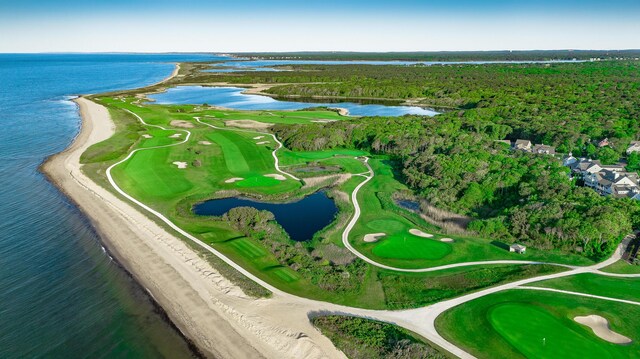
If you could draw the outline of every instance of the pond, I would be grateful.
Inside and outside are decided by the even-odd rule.
[[[165,92],[147,95],[152,100],[158,104],[207,104],[237,110],[299,110],[314,107],[346,108],[351,116],[401,116],[406,114],[432,116],[439,114],[435,110],[414,106],[399,106],[375,104],[362,104],[351,102],[340,102],[336,103],[326,102],[312,102],[280,101],[267,96],[248,94],[241,93],[247,89],[234,87],[177,86],[169,89]]]
[[[198,215],[213,216],[220,216],[228,212],[230,209],[243,206],[255,208],[259,210],[266,210],[273,213],[276,221],[280,224],[293,240],[298,241],[306,241],[312,239],[314,234],[328,225],[333,221],[338,211],[334,202],[327,196],[325,192],[320,191],[294,202],[284,203],[274,203],[260,202],[244,198],[235,198],[237,197],[209,200],[198,204],[193,207],[194,213]]]

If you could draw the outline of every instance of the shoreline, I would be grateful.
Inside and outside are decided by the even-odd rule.
[[[98,185],[81,172],[80,154],[91,145],[109,138],[116,131],[107,109],[81,96],[74,100],[80,111],[82,121],[80,131],[68,148],[62,152],[49,157],[40,167],[41,172],[87,217],[98,234],[104,247],[164,311],[174,327],[206,357],[225,358],[345,358],[343,354],[308,321],[309,310],[320,309],[301,298],[293,298],[286,295],[273,295],[278,298],[257,299],[246,296],[241,289],[225,278],[183,240],[175,237],[124,200]]]

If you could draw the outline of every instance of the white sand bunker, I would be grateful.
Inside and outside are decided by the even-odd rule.
[[[379,233],[366,234],[363,239],[365,243],[366,242],[369,243],[376,242],[381,238],[387,235],[385,234],[387,233],[381,233],[383,232]]]
[[[171,126],[185,128],[193,128],[194,126],[191,122],[182,120],[172,120],[170,123]]]
[[[177,133],[175,134],[172,135],[168,137],[170,138],[178,138],[183,134],[179,133]]]
[[[239,181],[244,180],[244,178],[238,177],[232,177],[234,178],[230,178],[224,181],[226,183],[233,183]]]
[[[263,176],[267,177],[274,178],[274,179],[282,181],[286,180],[286,177],[280,174],[267,174]]]
[[[440,240],[441,242],[445,242],[449,243],[454,242],[454,239],[450,238],[441,238]]]
[[[312,120],[309,122],[316,123],[327,123],[334,122],[337,120]]]
[[[409,230],[409,233],[413,235],[425,238],[429,238],[433,237],[433,235],[414,228]]]
[[[183,169],[187,168],[187,162],[184,162],[176,161],[172,163],[178,167],[178,169]]]
[[[262,142],[258,142],[255,144],[260,145],[269,143],[269,141],[260,141]]]
[[[212,144],[211,142],[207,141],[199,141],[198,144],[204,145],[208,145],[207,146]]]
[[[271,123],[265,123],[252,120],[227,120],[229,121],[225,121],[225,125],[234,127],[252,129],[266,129],[274,125]]]
[[[264,136],[257,136],[252,138],[255,140],[258,140],[264,138]]]
[[[153,136],[148,134],[144,134],[141,136],[147,139],[153,138]]]
[[[611,330],[607,319],[598,315],[589,315],[587,316],[577,316],[573,319],[577,322],[581,324],[589,327],[593,330],[594,334],[602,339],[611,343],[618,344],[628,344],[633,341],[629,338]]]

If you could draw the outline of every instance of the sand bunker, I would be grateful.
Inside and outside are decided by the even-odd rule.
[[[153,138],[154,137],[148,134],[144,134],[141,136],[147,139]]]
[[[266,123],[250,120],[227,120],[229,121],[225,121],[225,125],[228,126],[241,128],[254,129],[266,129],[274,125],[271,123]]]
[[[258,140],[264,138],[264,136],[257,136],[252,138],[255,140]]]
[[[410,229],[409,232],[413,235],[425,238],[429,238],[433,237],[433,235],[422,231],[417,229]]]
[[[187,162],[184,162],[176,161],[172,163],[178,167],[178,169],[183,169],[187,168]]]
[[[260,145],[269,143],[269,141],[260,141],[262,142],[258,142],[255,144]]]
[[[450,238],[441,238],[440,241],[443,242],[447,242],[449,243],[454,242],[454,239]]]
[[[316,123],[326,123],[335,122],[335,120],[312,120],[309,122]]]
[[[194,126],[191,122],[182,120],[172,120],[170,123],[171,126],[185,128],[193,128]]]
[[[282,181],[286,180],[286,177],[280,174],[267,174],[263,176],[267,177],[274,178],[274,179]]]
[[[175,134],[172,135],[168,137],[170,138],[178,138],[183,134],[179,133],[177,133]]]
[[[589,327],[593,330],[594,334],[602,339],[611,343],[618,344],[628,344],[633,341],[629,338],[611,330],[607,319],[598,315],[590,315],[588,316],[577,316],[573,319],[577,322],[581,324]]]
[[[207,141],[199,141],[198,144],[204,145],[208,145],[207,146],[212,144],[211,142]]]
[[[387,233],[374,233],[372,234],[366,234],[363,239],[365,243],[366,242],[369,243],[376,242],[381,238],[387,235],[385,234]]]
[[[234,178],[230,178],[224,181],[226,183],[233,183],[239,181],[244,180],[244,178],[236,177],[232,177]]]

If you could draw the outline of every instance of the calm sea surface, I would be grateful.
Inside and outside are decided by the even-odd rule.
[[[194,356],[187,344],[174,329],[170,327],[139,286],[105,253],[86,218],[37,171],[38,165],[48,156],[65,149],[78,132],[80,120],[75,106],[67,100],[70,95],[138,87],[157,82],[171,73],[174,61],[197,61],[217,58],[205,55],[149,55],[99,54],[93,55],[53,54],[20,55],[4,54],[0,56],[0,214],[0,358],[100,358],[163,357],[178,358]]]

